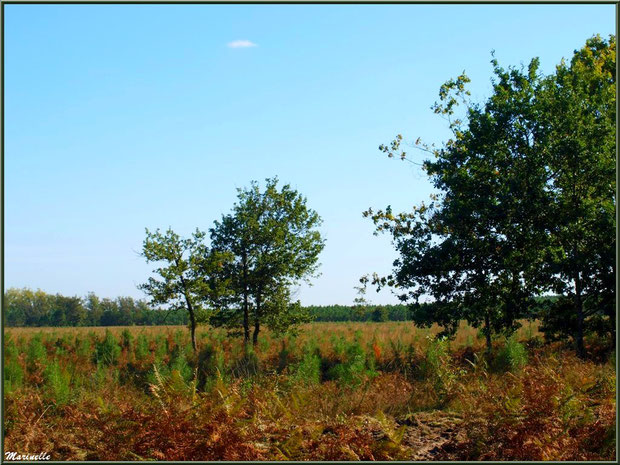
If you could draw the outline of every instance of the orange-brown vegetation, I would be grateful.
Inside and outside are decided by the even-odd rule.
[[[187,330],[183,327],[10,329],[5,331],[5,450],[21,453],[48,452],[53,460],[482,460],[615,460],[615,356],[600,343],[589,346],[595,358],[581,361],[567,345],[543,343],[535,327],[526,323],[516,338],[497,342],[492,354],[487,356],[475,329],[463,326],[453,342],[432,339],[438,329],[417,329],[410,323],[317,323],[303,326],[298,336],[277,337],[265,333],[254,350],[245,351],[240,340],[228,338],[223,331],[203,328],[199,331],[199,354],[193,354]]]

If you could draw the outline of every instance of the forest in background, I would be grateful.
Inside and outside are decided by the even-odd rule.
[[[185,325],[189,323],[187,312],[181,311],[172,312],[150,306],[146,301],[129,297],[101,298],[91,292],[85,297],[50,294],[40,290],[10,288],[5,292],[3,317],[5,325],[9,327],[126,326]],[[387,321],[406,321],[411,320],[407,306],[401,305],[347,305],[304,306],[304,310],[309,314],[312,321],[323,322],[372,321],[378,322]]]
[[[102,298],[91,292],[85,297],[50,294],[40,290],[11,288],[5,291],[3,313],[4,322],[7,327],[49,327],[132,326],[187,325],[189,321],[187,313],[182,311],[170,312],[164,309],[152,307],[147,301],[130,297]],[[319,322],[367,322],[412,321],[411,312],[408,306],[403,304],[387,305],[312,305],[302,307],[312,321]],[[541,311],[545,308],[543,304],[557,300],[554,295],[537,299]],[[424,306],[430,309],[433,305],[427,302]]]

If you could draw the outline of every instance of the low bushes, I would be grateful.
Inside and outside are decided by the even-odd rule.
[[[316,325],[296,337],[276,339],[265,333],[268,344],[255,349],[215,332],[201,332],[199,353],[192,353],[187,331],[171,330],[81,331],[74,335],[40,332],[22,338],[11,335],[5,339],[6,444],[9,450],[37,447],[51,451],[53,459],[92,460],[321,460],[352,459],[410,460],[419,444],[407,435],[417,431],[416,416],[422,412],[430,417],[436,412],[459,417],[458,434],[449,433],[433,457],[454,460],[567,460],[614,459],[615,442],[615,357],[607,356],[584,362],[560,344],[534,346],[515,336],[497,345],[489,357],[479,341],[458,344],[436,338],[428,331],[408,335],[392,322],[359,328],[354,325]],[[325,327],[339,330],[326,334]],[[101,447],[104,436],[108,446]]]

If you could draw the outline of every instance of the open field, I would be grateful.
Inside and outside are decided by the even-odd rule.
[[[525,323],[515,339],[497,342],[491,355],[485,355],[484,342],[473,328],[462,326],[455,341],[436,341],[431,337],[438,329],[417,329],[410,323],[390,322],[386,323],[314,323],[301,327],[298,337],[262,334],[254,350],[244,351],[242,340],[227,337],[224,330],[198,329],[199,354],[193,355],[188,331],[185,327],[69,328],[9,328],[5,334],[5,451],[47,451],[53,460],[278,460],[451,460],[468,459],[553,460],[615,459],[615,358],[602,346],[590,345],[591,360],[581,360],[564,344],[544,344],[534,325]]]

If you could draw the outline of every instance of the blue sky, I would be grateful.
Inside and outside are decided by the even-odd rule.
[[[401,132],[410,142],[419,137],[438,144],[448,136],[444,121],[429,110],[442,83],[465,70],[470,77],[473,98],[480,101],[490,94],[491,49],[503,66],[525,64],[534,56],[540,57],[543,72],[551,72],[562,57],[568,58],[593,34],[609,35],[615,31],[614,5],[20,5],[5,5],[5,287],[29,287],[62,294],[145,297],[135,286],[147,279],[151,268],[138,255],[146,228],[169,227],[185,235],[197,227],[206,230],[234,205],[237,188],[274,175],[298,189],[324,220],[322,230],[328,243],[320,259],[322,276],[297,293],[303,304],[351,304],[359,276],[371,272],[387,273],[396,256],[388,237],[374,237],[371,221],[362,218],[361,211],[391,205],[397,212],[427,199],[432,187],[413,165],[385,158],[376,148]],[[396,303],[396,298],[385,290],[379,294],[368,294],[374,303]],[[236,41],[246,41],[256,46],[230,46]]]

